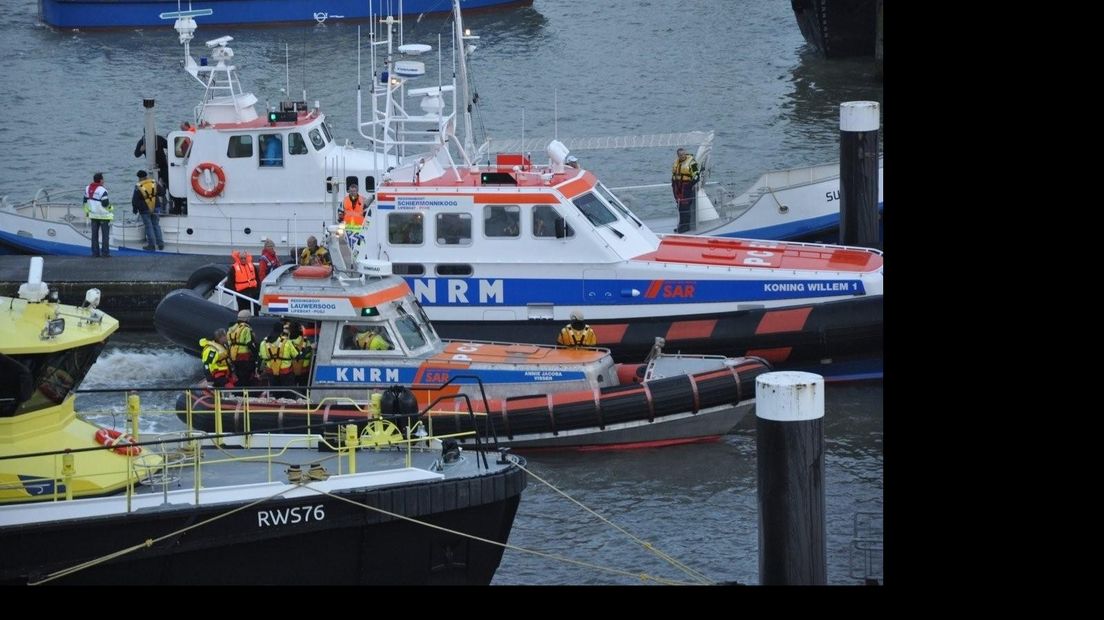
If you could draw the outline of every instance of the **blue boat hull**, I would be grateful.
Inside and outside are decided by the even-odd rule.
[[[190,3],[192,9],[212,9],[214,14],[198,18],[205,25],[256,25],[331,22],[369,19],[369,6],[374,15],[381,15],[380,5],[397,7],[398,1],[382,2],[378,0],[313,0],[306,2],[299,0],[196,0]],[[160,13],[177,11],[179,7],[187,10],[189,3],[172,0],[124,1],[102,0],[39,0],[39,18],[47,24],[57,28],[99,29],[170,26],[172,22],[159,18]],[[437,13],[446,14],[451,11],[451,3],[439,0],[404,0],[403,5],[404,14],[412,15]],[[461,0],[461,9],[467,12],[479,10],[531,5],[533,0]]]

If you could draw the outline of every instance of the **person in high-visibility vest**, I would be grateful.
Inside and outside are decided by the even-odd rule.
[[[675,233],[681,233],[688,232],[691,228],[695,205],[696,189],[700,173],[699,166],[694,157],[682,148],[678,148],[676,159],[672,167],[672,190],[678,207],[679,221]]]
[[[596,346],[597,342],[596,335],[592,328],[587,324],[583,322],[583,314],[579,311],[573,311],[570,316],[571,322],[566,326],[562,328],[556,342],[561,345],[576,348],[583,346]]]
[[[109,244],[111,221],[113,220],[114,206],[110,203],[107,190],[103,183],[103,173],[96,172],[93,177],[93,182],[85,188],[83,207],[85,216],[90,219],[91,229],[91,256],[96,257],[110,257],[110,252]]]
[[[233,387],[234,383],[229,364],[229,352],[227,348],[227,331],[222,328],[215,330],[212,341],[202,337],[199,342],[202,348],[201,357],[208,381],[217,388]]]
[[[237,316],[237,321],[228,329],[227,334],[229,345],[229,360],[233,366],[237,381],[237,385],[248,386],[254,385],[255,365],[255,357],[257,350],[254,333],[248,321],[251,316],[250,310],[240,310]]]

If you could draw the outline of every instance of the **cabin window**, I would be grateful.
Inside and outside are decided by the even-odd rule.
[[[327,144],[333,141],[333,138],[326,122],[321,123],[321,128],[325,136]]]
[[[421,264],[399,263],[392,263],[392,270],[395,275],[400,275],[415,276],[424,275],[425,271],[425,266]]]
[[[340,351],[363,351],[367,350],[372,352],[391,351],[395,350],[394,339],[390,336],[390,331],[385,323],[359,324],[351,324],[347,323],[343,325],[338,345]]]
[[[545,206],[535,206],[533,209],[533,236],[539,238],[550,238],[573,237],[574,233],[573,229],[566,223],[564,219],[553,207]]]
[[[607,208],[595,194],[589,192],[577,197],[572,201],[576,207],[590,222],[596,226],[603,226],[617,221],[617,217]]]
[[[520,207],[515,205],[503,206],[484,206],[484,235],[489,238],[517,238],[520,234]]]
[[[253,153],[253,137],[249,135],[230,136],[227,153],[227,157],[232,158],[252,157]]]
[[[467,213],[438,213],[436,217],[436,236],[438,245],[456,245],[467,246],[471,245],[471,215]]]
[[[399,316],[395,321],[395,326],[399,335],[402,339],[408,351],[416,351],[427,344],[427,340],[426,336],[422,331],[416,319],[408,313],[401,304],[396,306],[396,310]]]
[[[261,134],[259,137],[259,143],[260,165],[264,167],[283,167],[283,159],[282,136],[278,134]]]
[[[311,130],[308,134],[313,145],[316,151],[320,151],[325,147],[325,142],[318,128],[316,128]]]
[[[598,183],[595,187],[596,192],[616,209],[621,212],[626,219],[633,221],[640,225],[640,222],[625,205],[602,184]]]
[[[289,155],[308,154],[307,144],[301,134],[297,132],[292,132],[288,134],[288,149]]]
[[[440,276],[471,276],[473,273],[473,269],[471,265],[467,264],[441,264],[436,266],[436,274]]]
[[[389,213],[388,218],[388,240],[391,245],[419,245],[423,243],[424,236],[423,229],[423,215],[419,212],[412,213]]]
[[[3,373],[5,380],[2,396],[14,401],[0,401],[0,415],[21,414],[60,404],[84,378],[86,373],[94,363],[105,343],[97,343],[53,353],[13,356],[4,356]],[[9,390],[9,385],[17,388]]]
[[[174,153],[175,157],[180,158],[186,157],[189,155],[192,143],[191,139],[186,136],[179,136],[174,138]]]

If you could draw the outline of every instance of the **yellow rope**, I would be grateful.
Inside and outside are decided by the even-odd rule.
[[[651,543],[640,538],[614,523],[565,493],[527,468],[518,463],[518,467],[570,501],[620,532],[624,534],[647,550],[654,553],[659,557],[684,572],[699,583],[711,585],[715,583],[702,573],[692,568],[670,555],[658,549]]]
[[[292,489],[285,489],[270,496],[230,510],[224,513],[156,538],[146,540],[142,542],[98,558],[93,559],[71,567],[50,573],[41,580],[34,582],[29,582],[28,585],[40,585],[100,564],[144,548],[148,548],[159,542],[178,536],[189,531],[211,523],[236,513],[253,507],[259,504],[275,498]]]
[[[519,468],[628,536],[696,579],[698,582],[684,582],[615,568],[495,541],[430,523],[389,511],[311,487],[306,479],[294,487],[306,487],[320,494],[394,518],[491,545],[586,568],[665,585],[693,585],[712,582],[699,573],[657,549],[649,543],[636,537],[575,500],[518,463],[517,459],[512,459]],[[49,574],[39,581],[29,582],[28,585],[40,585],[104,563],[185,533],[278,497],[291,489],[286,489],[265,498],[262,498],[157,538],[153,538],[98,558],[64,569]]]

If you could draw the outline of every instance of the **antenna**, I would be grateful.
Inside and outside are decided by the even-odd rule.
[[[289,61],[289,44],[285,42],[285,77],[286,85],[285,92],[290,100],[290,84]]]
[[[554,139],[558,139],[558,86],[554,88]]]

